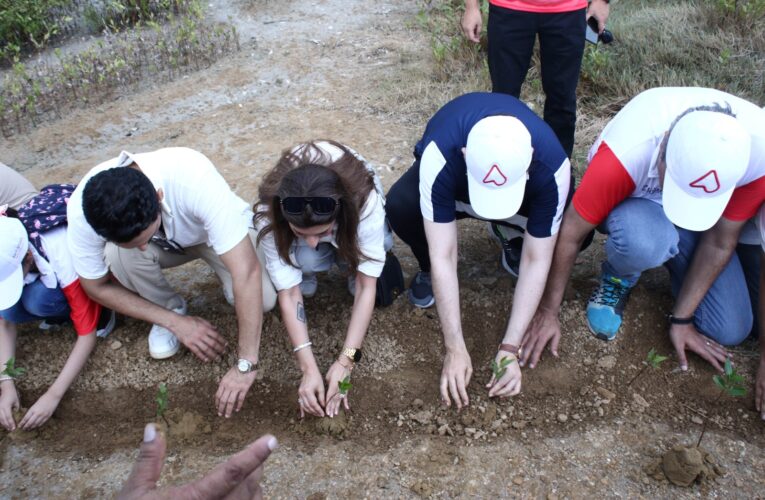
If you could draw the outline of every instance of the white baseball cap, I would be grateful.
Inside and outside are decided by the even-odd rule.
[[[5,310],[17,303],[23,290],[23,275],[22,262],[29,248],[27,232],[22,224],[18,219],[0,216],[0,310]]]
[[[483,118],[474,125],[468,135],[465,153],[465,159],[467,167],[470,203],[476,214],[484,218],[494,220],[503,220],[515,215],[522,204],[528,169],[531,163],[533,151],[530,133],[520,120],[511,116],[500,115]]]
[[[706,231],[718,221],[729,201],[737,184],[747,171],[751,148],[751,136],[743,126],[733,117],[722,113],[709,111],[694,111],[680,119],[670,133],[666,149],[666,170],[663,187],[662,202],[665,213],[673,224],[692,231]]]

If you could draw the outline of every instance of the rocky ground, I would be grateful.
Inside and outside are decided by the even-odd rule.
[[[51,421],[38,432],[0,434],[0,497],[110,497],[125,479],[146,423],[154,418],[156,385],[166,381],[170,392],[169,454],[163,485],[192,479],[264,432],[276,434],[282,446],[268,462],[263,486],[272,498],[489,497],[577,498],[594,494],[610,497],[700,497],[753,498],[765,496],[765,427],[753,410],[752,397],[719,399],[710,368],[694,357],[688,373],[677,372],[674,358],[630,383],[650,348],[669,355],[665,316],[671,306],[667,276],[661,269],[646,274],[632,296],[619,339],[607,344],[592,337],[584,320],[584,306],[597,277],[602,249],[599,240],[581,256],[562,311],[564,334],[558,360],[547,355],[535,370],[524,369],[524,393],[511,400],[488,400],[483,386],[511,304],[515,282],[498,266],[498,250],[482,223],[461,221],[460,278],[465,335],[475,371],[469,408],[460,413],[439,406],[438,383],[443,348],[435,310],[414,310],[402,296],[391,307],[376,311],[365,344],[365,359],[354,373],[350,414],[333,419],[297,418],[296,393],[299,378],[277,314],[265,316],[259,377],[242,411],[231,419],[218,418],[211,403],[215,387],[235,356],[233,348],[219,365],[203,365],[187,352],[161,363],[148,358],[145,324],[127,319],[98,349]],[[376,165],[387,188],[409,166],[412,148],[429,113],[449,98],[431,78],[429,38],[412,24],[418,3],[393,0],[253,1],[212,1],[211,12],[238,25],[243,49],[208,69],[158,87],[147,81],[142,89],[95,108],[81,110],[1,142],[2,161],[17,168],[38,185],[56,181],[76,182],[85,171],[122,150],[145,151],[171,145],[195,147],[209,156],[241,197],[253,201],[260,178],[285,148],[305,139],[328,137],[351,145]],[[306,304],[311,336],[319,364],[326,370],[341,344],[352,304],[339,273],[321,277],[319,293]],[[30,373],[19,383],[26,407],[45,390],[65,361],[74,338],[71,329],[42,333],[32,325],[21,330],[17,359]],[[234,338],[236,323],[211,270],[191,264],[170,274],[189,302],[191,313],[207,318]],[[705,420],[710,423],[702,445],[708,454],[679,452],[667,468],[686,476],[696,470],[704,474],[687,489],[670,484],[662,473],[661,456],[678,444],[694,444]],[[752,387],[758,347],[752,342],[734,350],[737,366]],[[396,249],[408,278],[417,270],[412,254],[398,243]]]

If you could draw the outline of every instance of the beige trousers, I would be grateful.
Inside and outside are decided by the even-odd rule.
[[[182,297],[170,286],[161,270],[178,266],[197,259],[202,259],[213,269],[221,284],[225,298],[230,304],[234,305],[233,282],[231,274],[213,248],[203,244],[185,248],[185,254],[177,254],[163,250],[151,242],[146,250],[122,248],[108,242],[105,249],[105,259],[112,273],[122,285],[149,301],[169,309],[179,308],[183,303]],[[257,248],[257,255],[261,265],[264,312],[273,309],[276,303],[277,294],[265,268],[265,257],[261,249]],[[250,228],[249,236],[254,248],[256,245],[256,232]]]

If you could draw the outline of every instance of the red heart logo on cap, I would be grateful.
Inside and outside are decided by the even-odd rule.
[[[689,184],[690,187],[703,189],[707,193],[713,193],[719,190],[721,186],[719,180],[716,170],[711,170]]]
[[[498,165],[494,164],[484,178],[482,182],[485,184],[493,183],[497,186],[502,186],[507,182],[507,178],[501,171]]]

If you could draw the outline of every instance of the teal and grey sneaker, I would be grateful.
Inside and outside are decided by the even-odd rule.
[[[593,293],[589,300],[587,307],[587,317],[588,327],[597,338],[608,341],[615,339],[622,320],[622,316],[631,290],[632,284],[626,280],[604,273],[599,286]]]
[[[410,303],[419,308],[430,308],[435,302],[432,287],[431,276],[430,272],[419,271],[412,280],[408,292],[408,296]]]
[[[516,237],[508,240],[504,235],[499,225],[490,221],[490,232],[495,239],[500,243],[502,249],[501,260],[501,264],[506,271],[516,278],[518,277],[522,250],[523,237]]]

